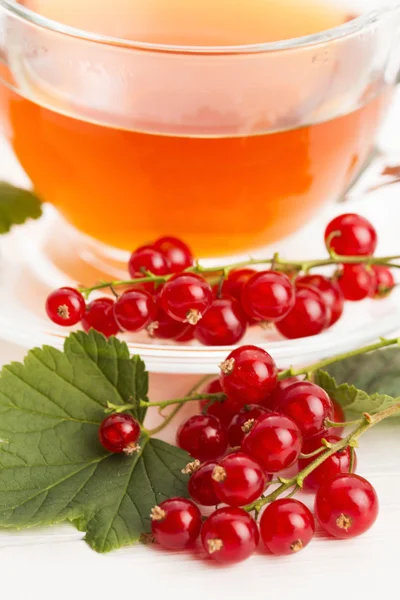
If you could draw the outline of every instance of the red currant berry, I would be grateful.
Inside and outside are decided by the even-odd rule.
[[[152,298],[148,292],[138,289],[132,289],[126,291],[119,297],[114,306],[114,316],[116,321],[121,329],[130,332],[136,332],[141,330],[150,324],[154,320],[156,313],[156,307]]]
[[[179,336],[175,338],[175,341],[178,342],[182,343],[191,341],[194,339],[194,335],[195,327],[191,325],[187,325],[185,329]]]
[[[86,311],[81,323],[84,331],[88,332],[91,328],[101,333],[107,338],[117,334],[120,330],[114,316],[113,308],[115,303],[111,298],[103,297],[94,300],[87,306]]]
[[[309,438],[325,431],[325,419],[331,420],[333,416],[333,404],[327,393],[320,387],[308,381],[301,381],[292,384],[281,393],[278,403],[275,407],[275,410],[291,418],[299,428],[304,439]]]
[[[267,506],[261,517],[260,524],[260,531],[261,537],[267,549],[274,554],[279,555],[287,555],[295,553],[303,549],[310,542],[314,535],[315,531],[315,524],[313,516],[309,509],[300,501],[293,499],[278,499]]]
[[[296,287],[305,286],[310,286],[319,290],[330,312],[330,319],[328,324],[328,328],[338,321],[342,315],[344,310],[344,297],[340,287],[336,281],[323,276],[324,275],[308,275],[297,278],[296,283]]]
[[[333,406],[333,414],[332,421],[336,423],[341,423],[345,422],[345,415],[343,410],[340,404],[334,400],[331,399]],[[327,429],[327,434],[337,436],[341,436],[344,431],[344,427],[333,427]]]
[[[215,402],[210,403],[209,400],[200,400],[200,406],[202,414],[206,415],[210,415],[216,417],[221,423],[225,429],[227,429],[234,416],[238,413],[239,407],[233,403],[227,398],[226,400]]]
[[[206,386],[204,387],[203,392],[207,394],[211,394],[222,393],[222,389],[221,384],[219,378],[215,378],[208,382]]]
[[[161,294],[161,300],[162,306],[169,316],[175,320],[191,324],[196,325],[206,311],[210,306],[213,298],[211,288],[207,282],[201,276],[191,273],[185,273],[172,276],[163,287]]]
[[[191,475],[188,484],[188,490],[190,495],[196,503],[205,506],[215,506],[220,502],[215,492],[213,484],[212,475],[217,462],[215,461],[207,461],[199,466]]]
[[[173,237],[161,237],[154,243],[153,247],[165,257],[169,265],[169,273],[178,273],[193,265],[194,261],[192,253],[188,246],[180,239]]]
[[[174,340],[186,333],[188,326],[187,324],[179,322],[169,317],[160,305],[159,298],[156,305],[157,311],[152,322],[148,325],[147,329],[148,333],[151,338]]]
[[[221,366],[220,382],[223,390],[231,400],[241,406],[248,404],[259,404],[265,402],[268,397],[274,390],[277,384],[277,368],[274,361],[270,355],[264,350],[255,346],[248,345],[239,347],[231,352]]]
[[[374,487],[365,479],[355,474],[341,474],[323,482],[317,492],[315,502],[315,514],[321,526],[334,537],[341,538],[350,538],[362,534],[372,526],[378,516],[378,500]]]
[[[123,413],[121,414],[113,414],[105,418],[102,422],[99,429],[99,439],[104,448],[110,452],[115,453],[122,453],[131,454],[138,450],[137,442],[140,436],[140,425],[131,415]]]
[[[245,405],[240,411],[240,412],[233,417],[228,429],[228,439],[230,447],[240,447],[246,433],[249,432],[256,422],[270,412],[267,409],[260,405]]]
[[[351,456],[351,449],[348,447],[337,452],[328,458],[318,467],[307,476],[304,481],[304,485],[310,489],[317,490],[324,481],[338,474],[350,472]],[[302,453],[308,454],[313,452],[322,446],[321,440],[323,438],[332,445],[342,440],[339,436],[322,434],[311,439],[303,444]],[[302,470],[316,459],[316,455],[314,457],[299,459],[299,469]],[[354,460],[353,471],[356,467],[356,456],[354,456]]]
[[[239,269],[230,271],[227,277],[224,281],[222,287],[222,294],[225,296],[229,296],[234,298],[240,302],[241,298],[242,291],[244,286],[247,282],[257,271],[247,268],[245,269]]]
[[[151,295],[157,288],[157,292],[158,290],[157,284],[154,283],[150,281],[148,282],[144,282],[131,284],[131,288],[134,289],[141,289],[146,291],[150,293]],[[133,279],[141,279],[147,276],[140,272],[135,272],[137,273],[131,273],[132,280]]]
[[[243,311],[239,302],[233,298],[218,298],[213,300],[212,304],[205,313],[195,329],[195,338],[200,342],[205,345],[215,346],[220,345],[231,345],[235,344],[241,340],[245,333],[247,328],[247,318]]]
[[[360,301],[370,296],[376,287],[375,273],[372,269],[361,264],[344,264],[338,274],[338,283],[346,300],[351,301]]]
[[[167,260],[163,254],[153,248],[149,248],[145,247],[145,248],[134,251],[131,255],[128,266],[130,275],[133,278],[137,277],[138,273],[142,274],[147,271],[157,276],[163,276],[169,273],[170,266]]]
[[[160,505],[153,507],[150,515],[152,523],[152,532],[155,539],[163,548],[174,550],[181,550],[193,544],[198,537],[201,529],[201,514],[197,506],[191,501],[184,498],[175,497],[163,501]]]
[[[138,253],[145,250],[150,250],[154,249],[154,248],[153,244],[149,243],[150,244],[145,244],[138,247],[133,251],[136,253]]]
[[[56,324],[67,327],[75,325],[81,321],[85,313],[85,301],[81,293],[75,289],[67,287],[63,287],[54,291],[47,297],[46,304],[46,311],[49,318]]]
[[[203,414],[211,415],[219,419],[222,424],[226,429],[232,420],[232,419],[239,409],[240,408],[228,398],[224,400],[216,402],[211,402],[205,399],[200,401],[200,406]],[[221,393],[222,391],[221,385],[219,379],[214,379],[203,390],[204,393],[209,394]]]
[[[350,213],[340,215],[331,221],[328,225],[325,232],[325,242],[328,250],[333,250],[336,254],[344,256],[368,256],[374,254],[377,244],[377,234],[375,229],[369,221],[363,217],[357,214]]]
[[[396,284],[395,283],[394,277],[391,271],[388,267],[377,265],[371,266],[375,276],[375,283],[374,288],[370,295],[373,299],[379,299],[387,297],[393,290]]]
[[[250,318],[260,321],[267,321],[274,322],[280,320],[291,310],[294,305],[295,299],[295,290],[293,284],[285,274],[273,271],[266,271],[257,273],[252,276],[244,287],[242,293],[242,301],[243,307]]]
[[[259,534],[257,526],[254,520],[247,512],[240,508],[232,507],[225,507],[217,510],[205,521],[202,527],[201,534],[202,543],[205,550],[208,555],[219,563],[228,564],[242,561],[246,559],[256,550],[259,540]]]
[[[289,377],[282,380],[278,381],[276,388],[268,398],[263,404],[267,409],[274,411],[279,404],[279,400],[282,392],[288,387],[294,383],[296,383],[303,380],[297,376],[292,376],[294,377]]]
[[[223,458],[213,470],[212,477],[214,489],[220,501],[231,506],[243,506],[258,499],[265,490],[267,480],[265,472],[261,466],[253,459],[247,455],[241,452],[234,452]]]
[[[219,458],[225,451],[228,445],[227,436],[219,420],[213,416],[207,415],[196,415],[189,418],[181,424],[177,432],[177,445],[188,452],[194,458],[203,461]]]
[[[301,287],[296,290],[296,297],[294,306],[286,316],[275,325],[278,331],[287,338],[294,339],[312,336],[319,334],[328,327],[331,317],[331,313],[320,291],[315,288],[307,287]]]
[[[266,415],[255,424],[253,428],[245,437],[241,446],[242,451],[257,460],[267,473],[275,473],[283,470],[291,466],[298,459],[302,445],[302,438],[301,433],[294,421],[287,417],[276,413],[271,413]]]

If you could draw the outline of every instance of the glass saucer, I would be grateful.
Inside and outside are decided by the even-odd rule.
[[[36,222],[32,222],[16,229],[1,241],[0,322],[0,338],[27,348],[47,344],[60,348],[69,332],[51,323],[45,315],[43,307],[46,296],[54,288],[65,285],[75,285],[80,276],[71,277],[71,270],[79,274],[85,269],[98,267],[93,261],[93,254],[88,251],[86,242],[66,225],[52,207],[46,205],[44,217]],[[347,303],[343,317],[333,328],[317,336],[295,340],[284,340],[272,329],[251,328],[243,342],[256,344],[269,351],[281,367],[310,363],[325,357],[354,349],[400,328],[400,287],[396,287],[389,298],[378,301],[367,300],[359,303]],[[322,239],[325,225],[335,215],[345,212],[359,212],[371,220],[377,228],[380,238],[377,255],[399,254],[398,213],[399,184],[369,194],[367,198],[329,207],[304,229],[290,238],[258,253],[259,256],[271,256],[276,250],[285,258],[323,258],[326,254]],[[208,347],[195,344],[179,345],[150,340],[146,332],[133,336],[120,336],[128,342],[131,354],[140,354],[151,372],[166,373],[210,374],[218,371],[218,366],[233,347]],[[117,268],[122,276],[126,276],[121,263]],[[77,235],[74,246],[69,236]],[[64,248],[64,265],[59,261]]]

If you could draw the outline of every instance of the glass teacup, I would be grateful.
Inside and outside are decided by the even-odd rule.
[[[57,14],[44,15],[11,0],[0,0],[0,123],[18,159],[42,199],[56,206],[66,220],[107,249],[129,250],[167,233],[186,239],[199,257],[229,255],[251,251],[283,238],[303,226],[324,205],[339,198],[369,158],[381,122],[391,98],[400,66],[399,3],[380,9],[380,2],[369,3],[367,11],[351,13],[352,2],[344,2],[330,29],[290,39],[264,41],[259,30],[252,43],[235,31],[231,21],[220,31],[206,22],[208,36],[188,32],[188,24],[182,19],[180,35],[149,32],[134,40],[76,28],[78,24],[54,20]],[[192,5],[192,24],[199,18]]]

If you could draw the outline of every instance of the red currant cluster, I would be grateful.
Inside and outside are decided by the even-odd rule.
[[[329,251],[339,256],[361,256],[372,257],[376,249],[378,238],[376,230],[369,221],[359,215],[350,213],[339,216],[332,220],[328,225],[325,232],[325,243]],[[354,264],[343,264],[335,275],[345,300],[354,301],[359,301],[368,297],[378,299],[387,296],[395,286],[394,278],[390,268],[384,265]]]
[[[254,346],[243,346],[230,353],[221,366],[220,378],[210,383],[204,391],[206,395],[224,393],[223,400],[211,403],[207,400],[201,401],[202,413],[191,417],[181,424],[177,432],[177,444],[195,459],[183,471],[189,474],[188,491],[192,499],[170,498],[153,508],[151,515],[153,536],[158,543],[168,549],[183,549],[195,541],[200,534],[205,553],[220,563],[231,563],[246,559],[257,547],[260,535],[268,551],[275,554],[291,554],[303,549],[312,539],[315,529],[314,516],[303,503],[290,497],[278,498],[279,494],[264,495],[268,487],[288,481],[278,475],[297,464],[299,473],[294,479],[294,491],[303,486],[315,492],[315,515],[322,528],[336,538],[348,538],[361,534],[371,526],[377,517],[378,503],[375,491],[369,482],[354,473],[356,462],[354,449],[345,444],[315,465],[316,458],[341,441],[342,426],[333,426],[343,421],[343,412],[329,397],[323,389],[311,382],[294,377],[279,380],[279,372],[271,356],[265,351]],[[110,415],[100,427],[100,440],[109,451],[131,453],[136,448],[140,427],[130,415]],[[198,506],[215,506],[227,505],[216,509],[204,522]],[[257,514],[268,503],[258,523],[251,513]]]
[[[128,266],[131,279],[152,279],[141,283],[133,284],[115,300],[110,297],[98,298],[86,305],[83,295],[76,289],[65,287],[54,291],[47,297],[46,308],[47,314],[52,321],[61,326],[72,326],[80,323],[86,332],[93,328],[108,337],[115,335],[123,331],[134,332],[147,328],[150,335],[161,338],[185,341],[193,338],[191,321],[196,319],[195,313],[183,316],[180,320],[171,318],[163,309],[161,298],[162,285],[157,285],[159,277],[161,283],[168,276],[178,274],[193,265],[193,258],[190,250],[182,241],[171,237],[159,238],[153,245],[140,247],[132,253]],[[211,297],[211,289],[208,284],[195,274],[190,274],[191,279],[187,282],[187,288],[191,291],[190,282],[194,280],[200,283],[192,293],[198,292],[198,287],[205,289],[204,306]],[[169,303],[174,304],[173,296]]]
[[[217,269],[211,276],[221,271],[214,284],[204,276],[209,270],[194,265],[192,253],[185,243],[173,237],[165,237],[148,246],[142,246],[132,253],[129,262],[130,281],[106,284],[115,292],[117,300],[107,297],[95,299],[87,305],[81,293],[71,288],[62,288],[51,293],[46,304],[47,314],[53,322],[67,327],[80,322],[85,332],[92,328],[108,336],[115,335],[122,331],[137,332],[146,329],[151,337],[182,342],[194,339],[205,345],[234,345],[242,339],[250,325],[272,323],[285,338],[293,339],[317,335],[337,322],[343,312],[345,300],[358,301],[368,297],[379,298],[389,294],[395,285],[393,276],[387,265],[367,263],[376,249],[377,235],[372,224],[359,215],[346,214],[333,219],[325,231],[325,241],[333,263],[340,266],[332,278],[321,274],[302,274],[302,266],[275,260],[269,270],[257,271],[251,268]],[[366,263],[340,263],[347,257],[366,257]],[[115,286],[129,283],[129,288],[120,295],[116,295]],[[102,284],[89,290],[106,287]]]

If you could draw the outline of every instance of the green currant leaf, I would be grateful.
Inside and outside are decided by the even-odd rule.
[[[314,381],[326,390],[328,394],[348,411],[359,413],[364,412],[374,413],[386,409],[400,401],[400,347],[381,351],[376,351],[368,354],[351,357],[331,365],[323,371],[319,371],[315,374]]]
[[[38,219],[42,214],[41,203],[37,196],[31,192],[27,190],[15,187],[7,183],[0,181],[0,235],[9,232],[12,226],[18,224],[23,224],[29,218]]]
[[[134,370],[134,380],[136,383],[135,395],[131,396],[131,401],[137,404],[137,408],[134,410],[134,414],[141,423],[143,423],[147,410],[145,407],[140,407],[140,400],[149,402],[148,395],[148,390],[149,380],[144,361],[138,356],[133,356],[131,360],[133,362]]]
[[[130,404],[137,406],[131,412],[142,423],[147,410],[140,407],[140,400],[148,401],[148,375],[144,363],[139,356],[130,357],[129,351],[126,344],[113,337],[108,340],[102,335],[93,330],[88,333],[78,332],[72,334],[65,340],[65,353],[73,367],[73,377],[79,377],[79,387],[91,390],[93,378],[100,372],[102,377],[106,377],[111,385],[102,390],[102,405],[109,403],[116,405]],[[91,359],[91,368],[87,367],[89,375],[88,379],[82,367],[82,353]],[[47,352],[54,354],[54,349],[46,348]],[[31,353],[42,352],[33,349]]]
[[[189,460],[186,453],[168,444],[142,435],[139,451],[132,456],[108,454],[98,441],[98,429],[108,402],[119,405],[147,393],[147,376],[142,361],[137,357],[131,360],[126,344],[114,338],[108,339],[93,331],[88,334],[72,333],[65,342],[64,352],[46,346],[29,352],[23,363],[12,363],[1,370],[0,381],[0,526],[21,528],[72,521],[79,530],[86,531],[86,540],[95,551],[106,552],[133,542],[150,530],[149,514],[153,506],[168,497],[187,494],[187,478],[180,471]]]

